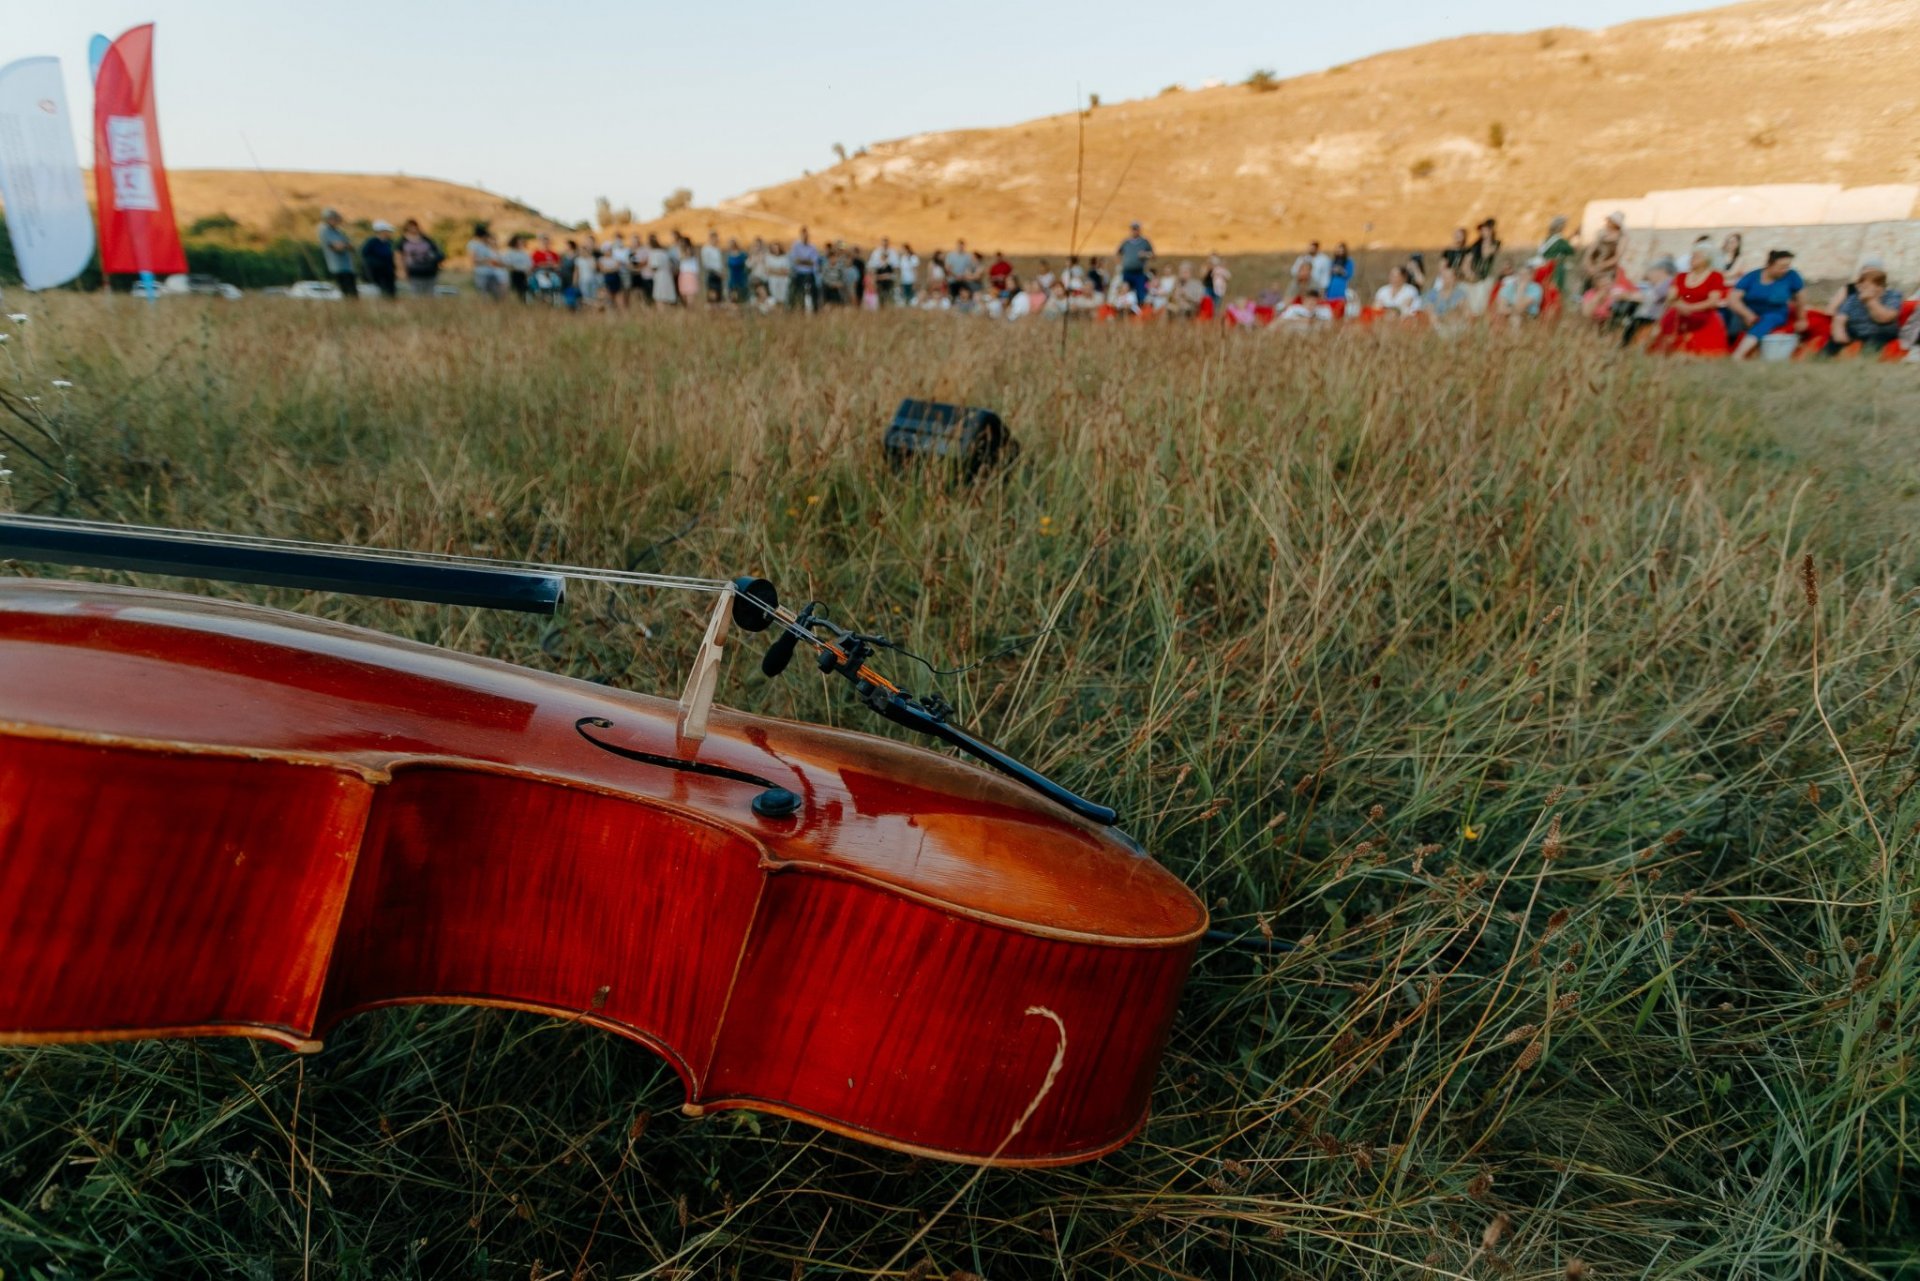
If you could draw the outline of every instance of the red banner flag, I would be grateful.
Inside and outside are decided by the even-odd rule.
[[[187,271],[162,158],[153,91],[152,50],[153,24],[128,29],[110,46],[100,64],[95,83],[95,177],[100,228],[99,243],[102,271],[111,275],[148,271],[163,274]]]

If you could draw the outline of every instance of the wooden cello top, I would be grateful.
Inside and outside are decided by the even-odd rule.
[[[1005,778],[924,749],[851,731],[714,709],[705,741],[679,740],[674,703],[279,611],[183,595],[51,581],[0,580],[0,733],[114,741],[351,765],[376,778],[415,764],[452,761],[592,788],[688,811],[753,836],[773,863],[796,863],[882,885],[943,908],[1032,933],[1159,948],[1194,940],[1206,927],[1206,912],[1191,891],[1120,833],[1079,819]],[[741,779],[638,761],[620,751],[675,759],[755,777],[800,795],[803,808],[790,818],[762,818],[749,807],[762,786]]]

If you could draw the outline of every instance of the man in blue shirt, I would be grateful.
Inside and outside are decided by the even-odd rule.
[[[1141,223],[1136,221],[1130,224],[1131,235],[1119,246],[1118,255],[1122,278],[1128,287],[1133,290],[1139,303],[1144,306],[1149,288],[1147,269],[1154,252],[1151,244],[1142,233]]]
[[[789,253],[790,279],[789,305],[796,308],[803,307],[810,312],[817,311],[821,304],[819,272],[822,260],[820,250],[810,243],[808,227],[803,226]]]

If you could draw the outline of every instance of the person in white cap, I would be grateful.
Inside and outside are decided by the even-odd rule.
[[[322,220],[317,233],[327,272],[345,297],[354,299],[358,296],[354,249],[352,242],[342,226],[342,217],[337,209],[328,208],[323,211]]]
[[[367,279],[385,298],[397,297],[397,276],[392,224],[385,220],[375,220],[372,225],[370,237],[361,245],[360,258]]]

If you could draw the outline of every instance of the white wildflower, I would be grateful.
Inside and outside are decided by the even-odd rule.
[[[8,313],[8,319],[16,324],[25,325],[30,319],[27,313]]]
[[[62,379],[53,379],[51,385],[57,389],[70,389],[73,385],[70,381]]]

